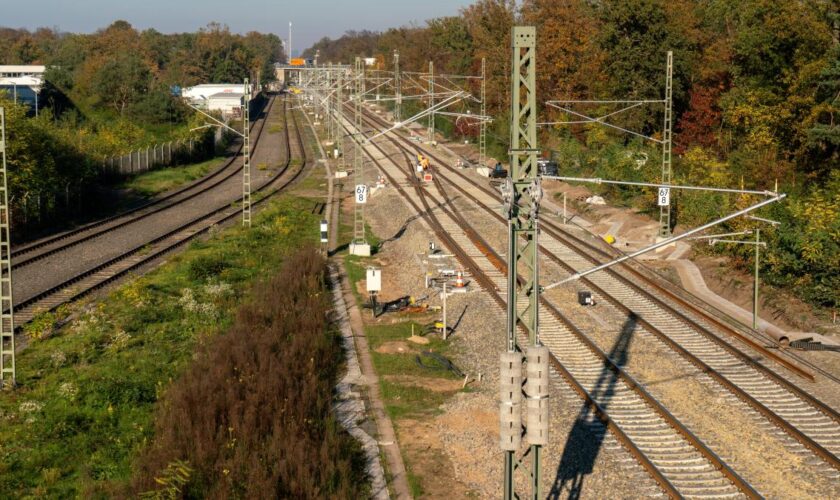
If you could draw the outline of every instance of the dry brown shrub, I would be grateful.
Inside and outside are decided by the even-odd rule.
[[[189,482],[179,488],[181,498],[359,498],[367,495],[367,482],[363,472],[364,458],[359,446],[335,421],[331,409],[332,393],[343,355],[333,326],[329,320],[331,305],[327,288],[325,260],[309,247],[288,258],[278,275],[254,288],[251,302],[242,305],[230,330],[208,342],[186,373],[167,391],[156,412],[154,441],[140,458],[132,486],[133,494],[159,490],[162,486],[155,481],[177,460],[190,466]]]

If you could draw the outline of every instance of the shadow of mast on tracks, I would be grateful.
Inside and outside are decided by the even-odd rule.
[[[607,429],[600,421],[588,404],[584,403],[574,424],[567,437],[555,479],[548,497],[557,500],[568,490],[568,499],[580,499],[584,478],[592,472],[594,464],[602,446]],[[607,356],[620,368],[625,366],[629,359],[629,349],[637,324],[637,316],[631,313],[627,318],[615,343]],[[592,399],[598,403],[603,410],[608,410],[609,404],[615,393],[616,386],[619,382],[618,374],[605,364],[595,384],[589,392]]]

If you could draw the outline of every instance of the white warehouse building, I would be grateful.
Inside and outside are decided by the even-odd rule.
[[[208,111],[217,111],[221,112],[223,116],[227,117],[234,116],[241,116],[241,110],[244,100],[244,94],[240,92],[218,92],[208,97],[206,103]]]
[[[181,92],[182,97],[190,100],[195,104],[199,104],[206,100],[211,96],[218,93],[237,93],[241,95],[245,86],[241,83],[236,84],[230,83],[223,83],[221,84],[202,84],[191,87],[183,88]],[[252,93],[252,87],[249,83],[248,93]]]
[[[43,86],[44,81],[43,77],[47,67],[41,65],[0,65],[0,91],[6,91],[7,97],[17,103],[24,103],[28,105],[37,112],[38,105],[38,97]]]
[[[225,117],[236,116],[241,116],[241,107],[244,100],[244,84],[238,83],[223,83],[219,84],[202,84],[181,89],[181,96],[196,107],[210,111],[220,111]],[[254,87],[249,83],[248,90],[249,95],[253,93]]]
[[[42,79],[47,67],[43,65],[0,65],[0,78],[31,77],[35,77]]]

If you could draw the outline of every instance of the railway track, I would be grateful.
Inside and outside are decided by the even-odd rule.
[[[790,382],[712,333],[711,328],[720,326],[701,311],[691,311],[683,301],[674,306],[644,292],[643,286],[658,287],[656,283],[639,279],[646,285],[639,285],[614,272],[595,276],[585,283],[634,322],[634,327],[653,335],[697,368],[699,375],[709,374],[714,382],[756,411],[779,429],[836,469],[840,434],[836,412]],[[639,431],[684,429],[678,435],[687,441],[695,440],[687,430],[669,417],[664,407],[635,390],[648,409],[648,413],[629,403],[623,391],[642,388],[624,373],[620,365],[560,315],[553,305],[544,300],[542,305],[559,324],[542,322],[543,342],[550,347],[559,366],[555,367],[587,402],[597,415],[631,451],[627,441],[641,443],[634,454],[669,493],[675,493],[657,476],[677,473],[685,475],[669,481],[679,494],[707,496],[730,495],[725,486],[737,485],[741,493],[753,497],[755,491],[730,476],[723,482],[685,449],[672,446],[678,442],[671,438],[640,435]],[[609,254],[552,224],[543,224],[542,253],[570,273],[588,268],[599,262],[592,254],[609,259]],[[487,203],[498,206],[499,198],[493,192],[454,169],[442,169],[437,172],[450,185],[459,190],[461,196],[472,200],[489,214],[504,222]],[[493,290],[504,289],[506,282],[488,266],[493,265],[499,273],[499,255],[490,256],[489,245],[479,243],[484,249],[472,248],[465,257],[479,259],[481,254],[491,257],[483,265],[473,264],[480,276],[483,272],[490,278],[483,288]],[[625,389],[618,392],[611,386],[606,406],[619,402],[609,411],[612,418],[599,411],[599,394],[604,380],[599,369],[609,365],[612,373],[618,374]],[[466,228],[463,221],[442,229],[442,242],[475,231]],[[406,139],[389,135],[389,140],[401,142],[400,150],[418,150],[417,146]],[[715,470],[726,470],[710,454],[697,452]],[[581,358],[582,347],[602,358],[585,363]],[[665,421],[653,426],[650,413],[652,408]],[[452,200],[439,194],[438,203],[450,204]],[[465,241],[450,241],[453,245],[470,248]],[[633,424],[633,417],[643,423],[640,427]],[[629,429],[631,435],[622,435],[622,429]],[[437,189],[441,192],[440,179],[436,179]],[[455,174],[459,176],[458,182],[451,179]],[[368,118],[368,123],[382,124]],[[573,238],[581,241],[576,247]],[[447,165],[438,158],[438,164]],[[691,477],[692,470],[699,474]]]
[[[665,492],[672,496],[733,498],[743,496],[757,498],[758,494],[623,370],[620,365],[603,352],[555,308],[543,301],[542,306],[549,314],[541,319],[542,341],[552,349],[552,375],[556,382],[561,376],[585,402],[587,410],[581,416],[581,422],[596,433],[610,429],[618,439],[654,477]],[[500,291],[507,287],[507,273],[502,260],[465,220],[450,208],[451,201],[440,183],[424,187],[416,181],[410,159],[400,145],[407,169],[397,171],[387,165],[388,154],[378,145],[374,145],[381,155],[371,158],[417,213],[421,214],[439,238],[499,306],[497,313],[501,316],[506,310],[505,299]]]
[[[648,279],[642,280],[643,285],[636,284],[612,268],[581,279],[581,283],[594,292],[623,315],[636,315],[641,332],[649,333],[695,367],[695,376],[705,375],[766,418],[775,426],[824,460],[835,469],[840,469],[840,414],[799,387],[755,360],[752,355],[740,350],[725,342],[711,330],[714,326],[680,305],[671,305],[658,298],[651,289],[661,290],[657,284]],[[560,231],[556,224],[548,222],[542,224],[541,246],[543,255],[562,268],[570,275],[590,268],[605,261],[593,257],[594,246],[576,236]],[[507,223],[488,203],[497,203],[501,201],[495,194],[461,173],[456,181],[449,177],[455,170],[438,168],[437,173],[448,172],[442,177],[466,198],[470,199],[500,223]],[[480,189],[487,196],[483,202],[476,195],[463,188],[463,180]]]
[[[203,214],[148,242],[122,253],[116,257],[74,276],[15,305],[15,323],[17,327],[29,321],[38,313],[53,310],[62,304],[76,300],[154,262],[161,257],[206,233],[213,227],[227,223],[239,216],[241,212],[236,204],[224,203],[209,209]],[[297,182],[309,165],[300,129],[297,124],[297,116],[292,112],[290,121],[287,116],[286,101],[284,98],[284,110],[286,158],[285,165],[267,181],[254,190],[254,199],[252,206],[259,206],[272,196]],[[292,156],[298,156],[303,160],[298,167],[292,165]],[[294,129],[295,145],[292,144],[289,121]]]
[[[634,314],[639,317],[642,330],[650,333],[694,366],[701,373],[707,375],[808,449],[819,456],[836,470],[840,469],[840,413],[754,358],[754,354],[740,350],[715,333],[715,327],[730,335],[735,333],[704,311],[677,297],[663,286],[629,266],[620,267],[629,274],[630,278],[611,268],[580,281],[625,315]],[[542,220],[542,254],[561,267],[570,275],[610,260],[612,255],[550,220]],[[445,167],[449,163],[424,149],[442,168],[437,170],[453,188],[503,225],[507,223],[491,206],[501,204],[501,196],[457,169]],[[760,345],[747,342],[763,358],[777,362],[795,374],[814,380],[799,367]],[[401,139],[410,149],[417,149],[417,145]],[[675,303],[667,303],[663,296],[672,299]],[[376,116],[371,122],[381,122]],[[739,334],[738,340],[745,341]]]
[[[208,175],[153,200],[131,209],[77,228],[13,248],[11,255],[13,267],[18,269],[78,245],[107,234],[117,229],[143,221],[149,217],[192,199],[215,188],[241,171],[240,156],[242,145],[240,144],[233,155],[220,167]],[[272,96],[261,112],[261,116],[250,125],[252,132],[256,132],[251,150],[255,149],[260,140],[266,119],[276,99]]]

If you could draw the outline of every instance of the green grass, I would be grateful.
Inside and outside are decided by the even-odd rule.
[[[309,176],[305,179],[298,183],[295,189],[302,191],[321,191],[324,197],[326,197],[328,191],[327,186],[326,171],[322,162],[318,162],[312,169]]]
[[[428,389],[395,383],[384,380],[380,380],[382,396],[386,403],[386,409],[390,417],[395,420],[403,418],[421,417],[439,413],[438,407],[449,397],[446,393],[435,392]]]
[[[121,184],[121,188],[129,189],[143,196],[153,196],[173,189],[200,178],[219,166],[225,160],[221,158],[215,158],[204,162],[185,166],[162,168],[138,175]]]
[[[17,358],[19,388],[0,394],[0,498],[109,496],[109,486],[129,479],[133,459],[152,437],[152,412],[158,398],[191,361],[196,348],[208,337],[226,328],[250,284],[278,268],[285,255],[305,242],[315,243],[318,216],[310,214],[311,199],[285,198],[274,201],[256,217],[250,232],[238,227],[223,231],[208,240],[196,243],[161,267],[116,289],[100,302],[78,313],[78,317],[49,338],[33,341]]]
[[[423,351],[431,351],[448,357],[452,349],[451,344],[445,342],[438,336],[428,336],[430,343],[426,345],[408,344],[409,352],[392,354],[376,352],[377,348],[387,342],[405,340],[411,335],[412,324],[417,335],[423,327],[413,322],[403,322],[390,325],[374,325],[365,327],[373,362],[378,376],[386,409],[392,418],[414,417],[438,413],[438,408],[450,395],[444,392],[436,392],[428,389],[386,380],[388,375],[420,377],[431,380],[439,379],[452,380],[459,378],[449,370],[424,368],[417,363],[416,357]],[[420,357],[428,365],[432,363],[424,357]]]
[[[406,465],[407,480],[410,488],[412,497],[414,498],[418,498],[422,496],[424,492],[422,485],[422,478],[415,474],[410,466]]]

